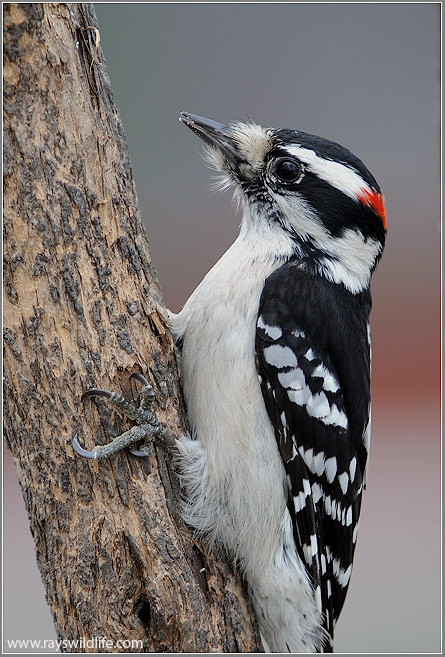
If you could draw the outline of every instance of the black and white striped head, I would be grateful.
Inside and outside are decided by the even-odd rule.
[[[202,138],[206,145],[206,158],[213,168],[222,174],[222,186],[234,185],[236,197],[244,207],[242,231],[255,230],[259,237],[269,240],[272,236],[289,255],[301,256],[303,266],[325,276],[331,281],[344,284],[350,291],[357,293],[368,286],[370,277],[382,253],[386,231],[386,219],[383,197],[377,182],[360,160],[344,147],[325,139],[298,131],[283,129],[266,129],[254,123],[234,122],[227,126],[183,111],[179,119]]]

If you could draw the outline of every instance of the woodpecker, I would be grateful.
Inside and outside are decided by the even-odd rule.
[[[376,180],[358,158],[337,143],[296,130],[264,128],[255,123],[238,121],[226,125],[182,111],[179,119],[203,140],[206,160],[221,175],[220,187],[232,187],[243,217],[238,238],[202,281],[178,314],[170,313],[171,330],[180,353],[181,381],[186,405],[189,434],[176,440],[177,465],[184,493],[183,518],[212,548],[224,550],[243,572],[266,652],[331,652],[335,625],[343,606],[350,579],[358,528],[362,494],[366,481],[370,435],[370,279],[384,248],[386,229],[384,200]],[[130,416],[146,428],[149,441],[161,432],[152,415],[139,418]],[[73,441],[77,453],[97,459],[118,449],[97,448],[89,453]],[[86,395],[114,395],[93,388]],[[140,376],[147,394],[151,394],[149,384]],[[121,403],[115,394],[112,403]]]

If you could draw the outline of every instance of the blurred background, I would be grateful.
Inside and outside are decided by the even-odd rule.
[[[197,137],[177,121],[181,109],[224,122],[248,116],[265,126],[297,129],[336,140],[360,157],[378,180],[386,197],[389,236],[384,256],[373,279],[374,304],[371,319],[373,338],[373,423],[371,459],[352,580],[346,603],[337,627],[335,652],[371,653],[408,652],[440,652],[440,640],[440,521],[440,194],[440,3],[318,4],[103,4],[96,4],[103,50],[127,137],[140,206],[167,306],[177,312],[203,276],[235,239],[240,219],[231,206],[231,195],[209,192],[210,172],[203,166]],[[10,455],[6,451],[4,513],[4,638],[56,638],[35,561],[24,507]]]

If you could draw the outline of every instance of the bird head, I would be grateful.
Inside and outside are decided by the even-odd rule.
[[[342,283],[355,294],[368,286],[370,277],[383,251],[386,232],[386,218],[384,200],[377,182],[361,161],[347,149],[332,141],[296,130],[265,128],[255,123],[236,121],[227,125],[182,111],[179,119],[201,138],[205,145],[206,160],[222,177],[221,187],[234,186],[236,198],[243,207],[242,231],[274,236],[281,245],[285,244],[290,257],[295,256],[300,259],[300,265],[337,283]]]

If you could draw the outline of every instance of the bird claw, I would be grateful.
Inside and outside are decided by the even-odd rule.
[[[126,401],[124,397],[120,394],[97,388],[91,388],[82,394],[81,400],[96,396],[104,398],[106,402],[113,406],[125,416],[137,423],[132,428],[122,434],[106,445],[95,446],[92,450],[86,450],[79,443],[77,434],[73,435],[72,444],[73,450],[81,457],[92,460],[107,458],[127,447],[134,456],[145,457],[153,453],[154,449],[153,443],[156,439],[160,439],[166,444],[171,446],[174,442],[160,424],[152,408],[155,397],[154,389],[142,374],[135,373],[130,376],[130,380],[135,380],[143,384],[140,393],[140,403],[138,407]],[[138,449],[132,446],[142,441],[142,447]]]
[[[81,397],[82,402],[83,401],[90,397],[98,396],[103,397],[107,399],[110,399],[113,393],[110,392],[106,390],[97,388],[91,388],[83,393]]]
[[[96,449],[91,450],[87,450],[83,448],[80,444],[78,440],[77,433],[72,437],[72,446],[74,451],[80,456],[89,460],[93,460],[98,458]]]
[[[153,452],[153,448],[151,444],[145,444],[143,445],[142,445],[141,449],[133,448],[129,448],[129,452],[133,455],[137,457],[145,457],[151,455]]]

